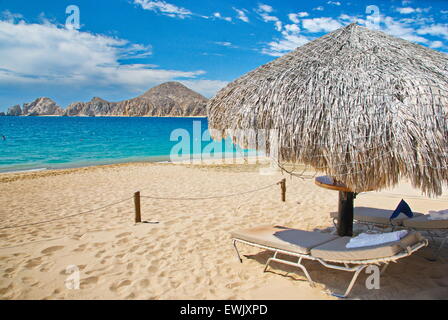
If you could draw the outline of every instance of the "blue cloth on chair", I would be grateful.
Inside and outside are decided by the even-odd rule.
[[[392,214],[390,218],[390,220],[394,219],[399,216],[400,213],[404,213],[407,217],[411,218],[413,217],[413,213],[411,209],[407,203],[402,199],[395,210]]]

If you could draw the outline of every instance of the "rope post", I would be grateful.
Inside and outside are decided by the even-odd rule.
[[[134,197],[135,211],[135,223],[141,223],[141,214],[140,197],[140,193],[139,191],[134,193]]]
[[[281,198],[282,202],[285,202],[286,200],[286,179],[287,178],[283,179],[278,183],[281,187]]]

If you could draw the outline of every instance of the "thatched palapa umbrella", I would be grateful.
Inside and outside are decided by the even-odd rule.
[[[441,195],[443,186],[448,183],[448,57],[443,53],[357,25],[351,24],[313,41],[239,78],[220,91],[208,104],[209,123],[213,137],[219,139],[227,135],[229,130],[266,130],[266,144],[258,144],[258,148],[269,154],[272,148],[270,135],[275,134],[278,141],[278,156],[280,160],[305,164],[332,177],[339,183],[343,183],[351,192],[340,193],[343,210],[340,210],[340,235],[351,235],[353,219],[353,197],[356,193],[388,187],[397,184],[400,178],[405,178],[429,196]],[[241,145],[256,145],[257,135],[232,134],[231,139]]]

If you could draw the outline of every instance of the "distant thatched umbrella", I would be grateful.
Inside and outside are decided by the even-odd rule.
[[[444,184],[448,182],[448,56],[425,47],[353,24],[311,42],[239,78],[220,91],[208,104],[209,125],[215,138],[220,138],[226,129],[277,129],[279,145],[279,158],[283,161],[304,163],[333,177],[355,192],[379,189],[395,185],[401,177],[408,178],[413,185],[429,195],[440,195]],[[232,137],[237,145],[254,144],[255,136],[245,137],[237,135]],[[269,152],[270,148],[268,137],[267,144],[258,148]]]

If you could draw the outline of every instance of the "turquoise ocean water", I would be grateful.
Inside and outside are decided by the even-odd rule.
[[[250,153],[232,145],[230,141],[218,142],[207,141],[208,121],[204,118],[141,118],[119,117],[96,117],[92,118],[76,117],[0,117],[0,172],[53,169],[141,161],[170,161],[170,155],[175,149],[174,156],[188,158],[208,158],[212,156],[219,157],[231,155],[241,156],[243,152]]]

